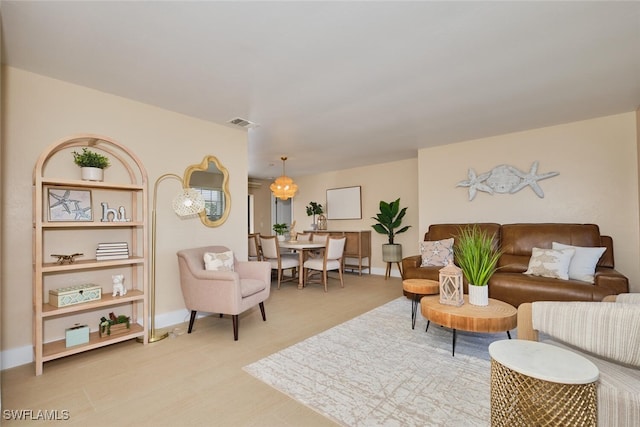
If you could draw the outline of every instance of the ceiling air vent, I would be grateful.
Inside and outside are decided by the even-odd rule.
[[[249,120],[238,117],[237,117],[228,121],[228,123],[247,129],[253,128],[259,126],[258,124],[250,121]]]

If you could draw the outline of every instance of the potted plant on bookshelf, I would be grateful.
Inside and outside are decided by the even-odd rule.
[[[123,315],[114,316],[116,315],[113,313],[109,313],[109,319],[103,316],[100,320],[99,329],[99,337],[112,336],[119,335],[127,332],[130,328],[130,317]]]
[[[502,253],[494,243],[494,236],[481,229],[477,224],[474,224],[461,228],[454,244],[454,251],[455,257],[462,271],[468,282],[469,303],[474,305],[483,306],[488,305],[488,282],[493,273],[497,270],[497,263]]]
[[[308,216],[313,216],[313,222],[311,226],[313,230],[317,230],[316,215],[320,215],[324,213],[324,211],[322,205],[316,202],[311,201],[306,207],[306,212]]]
[[[402,259],[402,246],[394,242],[395,236],[408,230],[411,226],[406,226],[399,228],[406,213],[407,207],[400,209],[400,198],[388,203],[384,201],[380,201],[379,206],[380,211],[376,216],[371,218],[379,222],[371,226],[375,231],[381,234],[387,235],[388,239],[388,244],[382,244],[383,262],[400,262]]]
[[[103,181],[103,170],[110,165],[109,159],[105,156],[99,153],[94,152],[85,147],[83,147],[81,152],[73,151],[74,163],[81,167],[82,179],[90,181]]]
[[[275,231],[278,239],[280,241],[284,241],[285,239],[285,233],[287,232],[287,228],[288,228],[287,224],[281,223],[277,223],[273,225],[273,231]]]

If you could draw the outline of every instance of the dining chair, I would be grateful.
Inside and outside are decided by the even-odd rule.
[[[248,261],[260,261],[262,260],[259,237],[260,233],[248,234]]]
[[[270,265],[265,262],[238,261],[232,254],[229,259],[230,250],[224,246],[206,246],[181,250],[177,253],[180,276],[180,284],[186,308],[190,311],[190,319],[187,333],[191,333],[198,311],[214,313],[231,315],[233,327],[234,341],[238,341],[239,314],[259,305],[263,321],[266,321],[264,302],[270,296]],[[207,265],[205,260],[212,255],[224,255],[234,267],[226,266],[219,266],[214,263]]]
[[[328,237],[331,235],[328,233],[316,233],[314,232],[311,237],[311,241],[315,243],[322,243],[326,246]],[[325,249],[319,249],[317,250],[310,251],[306,254],[308,258],[322,258]]]
[[[326,245],[328,237],[330,236],[329,233],[313,233],[312,237],[312,241],[314,242],[325,243]]]
[[[308,242],[311,241],[312,235],[311,233],[298,233],[295,240],[303,242],[302,241]]]
[[[278,284],[276,288],[280,289],[281,282],[290,281],[294,280],[296,277],[296,272],[300,265],[298,255],[293,253],[281,253],[278,241],[276,236],[260,236],[260,244],[262,251],[263,260],[269,262],[272,269],[277,271]],[[283,271],[288,269],[292,269],[292,274],[290,279],[282,280]]]
[[[303,274],[305,274],[305,283],[311,283],[310,276],[313,271],[318,271],[322,273],[324,288],[325,292],[327,292],[327,287],[328,271],[338,270],[341,287],[344,288],[343,275],[343,256],[346,239],[346,237],[328,237],[324,254],[322,258],[311,258],[305,261],[303,265]]]

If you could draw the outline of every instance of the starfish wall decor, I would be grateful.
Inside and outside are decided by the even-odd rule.
[[[530,187],[538,197],[543,198],[545,194],[539,185],[538,181],[559,175],[559,172],[551,172],[540,174],[537,173],[539,162],[535,160],[528,172],[523,172],[512,166],[506,165],[501,165],[494,167],[491,171],[477,175],[474,169],[468,169],[468,179],[457,183],[456,187],[469,187],[469,201],[473,201],[478,191],[486,192],[490,194],[499,193],[505,193],[512,194],[521,190],[526,187]]]

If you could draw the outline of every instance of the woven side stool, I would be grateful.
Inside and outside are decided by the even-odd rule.
[[[439,294],[439,282],[437,281],[426,279],[405,279],[403,282],[403,290],[409,293],[413,294],[412,303],[412,329],[414,329],[417,315],[417,307],[422,297],[428,295]]]
[[[491,359],[491,427],[502,426],[597,426],[597,407],[596,384],[599,374],[598,368],[587,359],[573,352],[551,345],[534,341],[516,340],[505,340],[492,343],[489,347]]]

